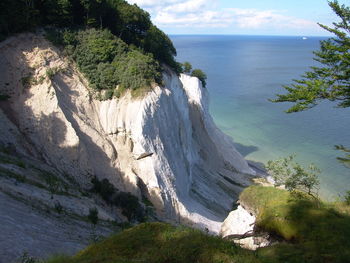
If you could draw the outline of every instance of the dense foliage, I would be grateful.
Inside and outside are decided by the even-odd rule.
[[[177,67],[174,57],[176,54],[176,50],[168,36],[151,23],[149,14],[136,5],[131,5],[123,0],[2,0],[0,3],[0,38],[3,38],[13,33],[29,30],[39,26],[45,26],[50,25],[63,28],[92,27],[109,29],[112,33],[129,45],[132,44],[148,53],[153,54],[154,58],[170,66],[176,71]]]
[[[333,23],[333,28],[320,24],[320,26],[335,36],[327,40],[321,41],[321,50],[314,52],[316,61],[320,62],[321,66],[317,67],[312,67],[310,72],[306,72],[301,80],[294,80],[294,84],[284,87],[288,93],[277,95],[277,99],[271,100],[274,102],[295,102],[294,106],[287,110],[288,113],[300,111],[311,108],[317,104],[319,100],[327,99],[331,101],[337,101],[339,107],[350,107],[350,8],[339,4],[336,0],[328,3],[341,21],[337,23]]]
[[[120,95],[120,90],[128,88],[135,90],[139,88],[150,88],[154,83],[161,84],[161,64],[165,64],[171,67],[176,73],[181,73],[178,64],[175,60],[176,50],[168,36],[151,23],[149,14],[136,5],[131,5],[123,0],[2,0],[0,4],[0,40],[16,32],[26,31],[41,27],[51,28],[47,37],[56,44],[63,45],[67,53],[74,59],[82,73],[87,77],[92,88],[98,90],[108,90],[102,99],[107,99],[115,95]],[[118,84],[120,88],[118,92],[116,89]]]
[[[204,88],[205,86],[206,88],[206,81],[207,77],[205,73],[200,69],[194,69],[191,74],[191,76],[196,77],[200,80]]]
[[[71,56],[77,64],[81,72],[87,77],[92,88],[96,90],[101,90],[105,89],[111,91],[110,95],[113,95],[115,89],[118,85],[123,88],[136,89],[145,87],[149,87],[154,83],[161,84],[161,69],[158,62],[153,58],[152,54],[145,54],[136,47],[132,48],[120,39],[115,36],[108,30],[87,29],[78,31],[66,30],[62,31],[52,30],[47,34],[48,39],[56,44],[64,46],[67,54]]]
[[[115,206],[121,209],[123,215],[127,217],[129,221],[135,221],[135,220],[140,222],[145,220],[147,215],[145,209],[140,203],[138,198],[130,193],[119,191],[110,183],[108,179],[104,179],[100,181],[97,177],[93,177],[91,181],[92,185],[91,191],[101,196],[103,200],[105,200],[107,204],[112,205],[110,206]]]

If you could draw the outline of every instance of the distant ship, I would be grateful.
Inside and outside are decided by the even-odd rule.
[[[307,37],[302,37],[303,40],[307,40]]]

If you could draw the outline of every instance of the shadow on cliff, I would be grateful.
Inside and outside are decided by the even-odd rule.
[[[40,41],[33,35],[26,35],[21,43],[16,43],[18,49],[8,58],[14,67],[21,67],[22,76],[15,76],[19,79],[13,81],[13,89],[18,91],[11,99],[15,105],[5,113],[18,128],[33,149],[40,153],[43,160],[59,171],[74,177],[83,185],[89,185],[93,176],[109,179],[118,188],[124,185],[122,173],[116,166],[117,153],[110,139],[104,134],[99,122],[95,123],[96,116],[88,116],[88,112],[95,112],[86,108],[94,106],[88,97],[84,101],[87,106],[78,104],[80,95],[77,90],[67,85],[63,78],[72,78],[73,71],[61,71],[50,77],[46,74],[44,81],[47,85],[41,85],[40,88],[48,89],[46,94],[36,88],[39,93],[38,98],[49,108],[51,113],[44,112],[46,106],[42,107],[43,111],[34,111],[35,103],[41,106],[37,100],[34,104],[29,100],[35,95],[30,82],[25,86],[23,80],[30,81],[36,70],[30,67],[29,62],[24,55],[35,51],[35,49],[46,50],[54,47],[46,41]],[[51,62],[44,58],[42,66],[51,66]],[[54,95],[57,99],[57,110],[49,103],[56,103]],[[4,72],[3,74],[11,75],[11,72]],[[104,152],[107,148],[109,155]],[[59,53],[58,49],[54,48],[55,51]]]

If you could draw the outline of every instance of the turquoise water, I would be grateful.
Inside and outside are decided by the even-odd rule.
[[[273,98],[275,93],[283,93],[282,85],[289,84],[311,66],[317,64],[313,59],[312,51],[319,49],[319,42],[322,38],[312,37],[304,40],[300,37],[236,36],[190,36],[171,36],[178,53],[177,59],[181,62],[190,61],[194,68],[202,68],[208,75],[208,88],[210,95],[210,111],[216,123],[222,130],[233,138],[239,150],[247,159],[262,163],[272,159],[296,153],[298,162],[305,164],[313,163],[321,169],[321,194],[324,198],[333,199],[350,189],[350,170],[342,166],[335,158],[342,154],[334,149],[334,144],[342,144],[350,146],[350,109],[336,109],[334,103],[324,102],[311,110],[299,113],[287,114],[282,112],[288,108],[288,103],[272,103],[267,100]]]

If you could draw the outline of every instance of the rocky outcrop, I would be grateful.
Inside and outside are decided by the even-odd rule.
[[[244,248],[252,250],[256,250],[257,248],[269,246],[271,243],[271,241],[268,233],[256,233],[255,230],[256,216],[250,213],[244,208],[240,204],[235,211],[234,209],[228,216],[223,223],[220,232],[220,236],[226,239],[230,240]]]
[[[250,179],[254,173],[240,154],[235,150],[232,140],[221,132],[215,125],[208,111],[208,95],[198,79],[185,75],[178,76],[170,71],[164,74],[164,87],[156,87],[141,98],[133,98],[129,92],[119,99],[101,101],[97,100],[87,87],[87,83],[71,62],[60,55],[60,51],[55,48],[40,35],[24,34],[3,41],[0,46],[0,94],[7,94],[11,98],[0,103],[1,128],[0,145],[13,147],[19,155],[44,163],[59,173],[73,179],[83,188],[89,188],[91,177],[106,178],[121,190],[131,192],[139,196],[144,195],[153,203],[160,218],[167,221],[190,224],[218,233],[223,220],[227,215],[242,188],[250,184]]]

